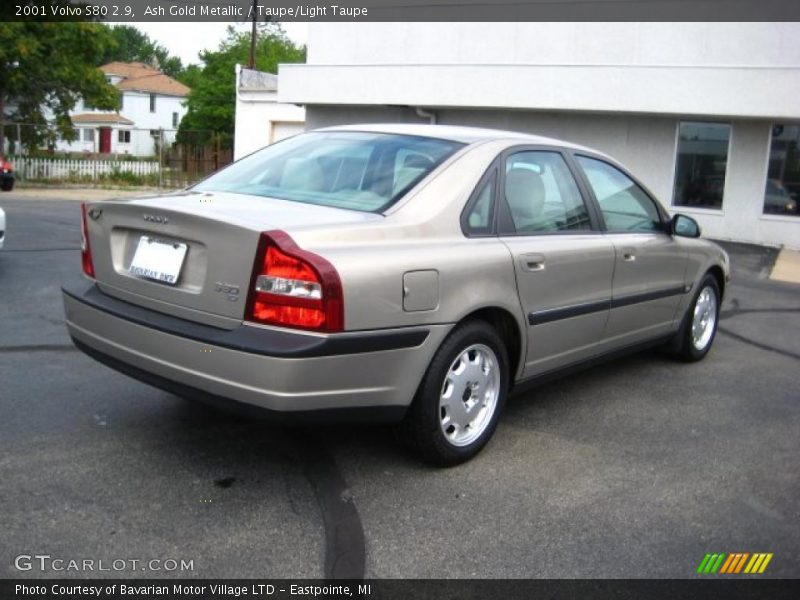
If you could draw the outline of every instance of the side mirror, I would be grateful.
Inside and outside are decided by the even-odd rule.
[[[670,232],[672,235],[691,238],[698,238],[701,234],[701,230],[699,224],[691,217],[681,214],[675,214],[670,222]]]

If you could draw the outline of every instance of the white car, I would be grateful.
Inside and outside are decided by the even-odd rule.
[[[5,215],[4,211],[0,207],[0,249],[4,248],[3,247],[5,236]]]

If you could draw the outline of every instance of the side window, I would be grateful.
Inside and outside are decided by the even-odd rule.
[[[479,192],[475,201],[467,217],[467,222],[468,232],[474,234],[487,234],[492,232],[492,220],[494,204],[494,199],[496,175],[492,175],[483,185]]]
[[[584,172],[594,193],[605,221],[608,231],[615,232],[638,231],[657,231],[663,229],[659,212],[651,198],[634,182],[620,170],[602,161],[583,156],[576,156],[577,160]]]
[[[590,218],[577,186],[562,156],[556,152],[542,151],[524,151],[512,155],[506,160],[505,196],[515,231],[519,233],[533,233],[591,229]]]

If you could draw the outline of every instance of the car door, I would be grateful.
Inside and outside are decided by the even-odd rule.
[[[683,295],[688,291],[685,286],[687,256],[681,245],[668,234],[666,215],[649,193],[630,176],[619,168],[598,157],[575,155],[576,160],[594,197],[606,230],[605,237],[614,245],[615,259],[610,313],[604,336],[614,345],[627,345],[666,334],[673,330],[678,306]]]
[[[527,319],[527,349],[523,377],[531,377],[581,360],[597,352],[608,316],[614,260],[614,245],[600,232],[597,217],[583,196],[565,155],[556,149],[526,147],[506,152],[502,157],[498,218],[498,234],[512,255],[520,301]]]

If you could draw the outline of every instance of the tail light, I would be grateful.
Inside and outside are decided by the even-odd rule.
[[[87,208],[85,203],[81,203],[81,253],[83,272],[88,276],[94,278],[95,276],[88,234],[87,221]]]
[[[246,314],[249,321],[267,324],[325,332],[341,332],[344,327],[342,286],[338,273],[328,261],[317,255],[299,248],[288,234],[280,230],[261,233],[249,294]]]

